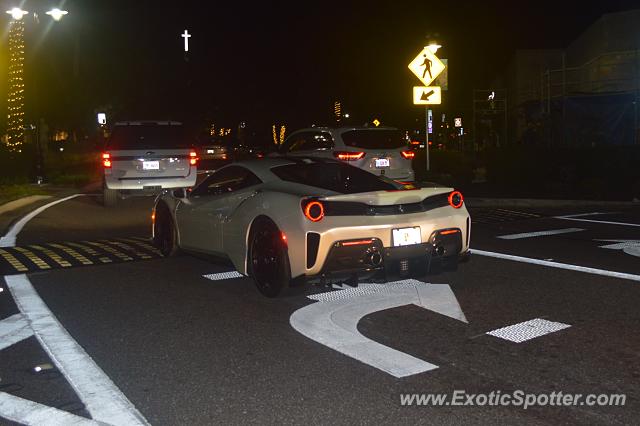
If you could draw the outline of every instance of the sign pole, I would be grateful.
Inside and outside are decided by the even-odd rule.
[[[429,124],[430,108],[427,106],[425,109],[425,145],[426,167],[426,171],[429,172],[430,170],[429,143]]]

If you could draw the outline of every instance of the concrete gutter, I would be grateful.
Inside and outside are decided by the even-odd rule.
[[[52,195],[34,195],[25,197],[0,205],[0,215],[23,207],[41,200],[52,198]]]
[[[465,198],[465,203],[470,207],[559,207],[627,207],[636,206],[640,207],[640,201],[608,201],[586,200],[565,200],[543,199],[529,199],[507,198]]]

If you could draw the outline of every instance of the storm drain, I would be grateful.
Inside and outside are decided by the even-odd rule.
[[[230,279],[241,278],[245,276],[236,271],[229,271],[231,272],[216,273],[203,275],[204,278],[214,281]]]

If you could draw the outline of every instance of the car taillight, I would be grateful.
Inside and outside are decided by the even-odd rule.
[[[334,151],[333,153],[334,157],[338,158],[339,160],[348,161],[352,161],[361,159],[365,156],[365,152],[358,152],[338,151]]]
[[[111,168],[112,166],[110,155],[109,153],[103,153],[102,156],[102,163],[104,168]]]
[[[462,193],[458,191],[454,191],[449,194],[448,199],[449,204],[454,208],[458,209],[462,207],[464,199]]]
[[[301,206],[304,214],[306,218],[313,222],[317,222],[321,220],[324,216],[324,205],[320,201],[314,200],[303,200]]]
[[[198,157],[197,159],[197,154],[195,151],[191,151],[189,154],[189,159],[190,165],[197,165]]]
[[[411,151],[402,151],[401,154],[405,159],[413,159],[415,156],[415,152]]]

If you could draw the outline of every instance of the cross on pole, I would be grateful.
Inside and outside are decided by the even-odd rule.
[[[184,38],[184,51],[187,52],[189,51],[189,39],[191,36],[192,35],[187,32],[189,31],[185,29],[184,33],[181,34],[181,37]]]

